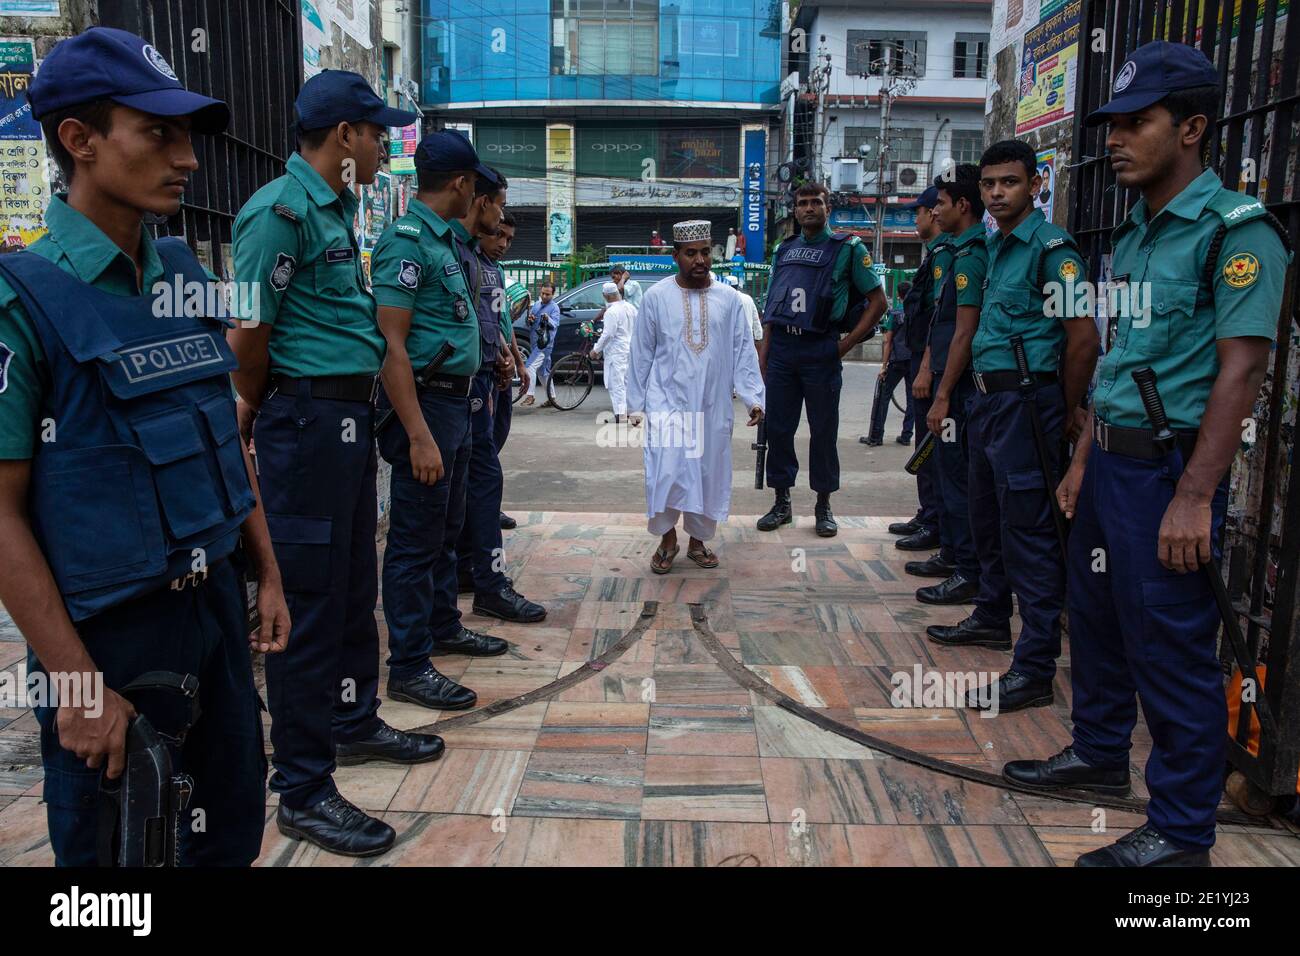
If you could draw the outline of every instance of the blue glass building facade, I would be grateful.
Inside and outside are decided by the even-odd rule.
[[[655,106],[702,104],[774,105],[778,102],[780,75],[780,3],[776,0],[420,0],[423,73],[421,102],[428,104],[583,102],[626,102]]]

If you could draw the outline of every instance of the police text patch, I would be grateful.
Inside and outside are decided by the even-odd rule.
[[[420,264],[410,260],[402,259],[400,265],[400,269],[398,277],[399,283],[403,286],[410,289],[416,289],[419,285],[422,268]]]
[[[1244,288],[1252,284],[1257,280],[1259,272],[1259,262],[1253,254],[1247,253],[1241,253],[1233,256],[1225,266],[1223,272],[1225,282],[1232,288]]]
[[[274,289],[281,292],[286,290],[296,269],[296,260],[293,256],[283,253],[279,253],[269,278],[270,285]]]
[[[0,395],[6,391],[8,384],[8,372],[14,353],[5,343],[0,342]]]
[[[135,383],[168,375],[184,373],[199,367],[222,364],[224,360],[211,334],[206,332],[117,350],[128,382]]]

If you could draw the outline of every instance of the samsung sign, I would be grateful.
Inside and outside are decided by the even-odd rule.
[[[764,262],[765,248],[764,238],[765,230],[765,130],[746,130],[744,136],[744,197],[742,211],[743,234],[746,240],[746,260],[752,262]]]

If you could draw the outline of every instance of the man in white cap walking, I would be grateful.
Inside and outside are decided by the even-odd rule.
[[[647,412],[644,450],[648,530],[662,537],[651,564],[654,573],[668,573],[679,550],[675,527],[680,517],[690,540],[686,556],[704,569],[718,566],[718,558],[706,545],[728,514],[731,491],[731,436],[734,420],[733,391],[749,412],[749,427],[762,421],[765,396],[750,324],[737,292],[712,276],[710,222],[697,220],[674,224],[673,245],[678,274],[658,282],[645,293],[632,336],[626,407],[634,413]]]
[[[603,370],[604,380],[617,423],[627,415],[626,381],[632,332],[637,310],[632,304],[622,299],[618,285],[611,280],[602,285],[602,293],[607,304],[605,308],[602,333],[593,347],[591,355],[594,360],[604,356]]]

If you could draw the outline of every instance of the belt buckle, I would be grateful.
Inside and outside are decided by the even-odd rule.
[[[796,336],[801,335],[803,330],[800,327],[786,324],[784,327],[787,333],[787,334]]]
[[[978,371],[972,370],[973,379],[976,387],[981,394],[988,395],[982,374]]]
[[[192,571],[187,574],[177,578],[172,581],[169,586],[173,591],[183,591],[206,581],[209,575],[209,568],[205,566],[201,569],[196,571]]]
[[[1107,423],[1099,419],[1094,417],[1094,422],[1093,435],[1099,446],[1104,451],[1109,451],[1108,442],[1108,431]]]

